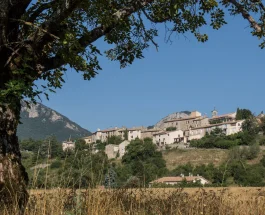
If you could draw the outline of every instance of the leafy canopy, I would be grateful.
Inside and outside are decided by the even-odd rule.
[[[226,7],[231,15],[241,14],[250,24],[253,29],[253,34],[259,38],[263,38],[264,14],[265,8],[260,0],[253,1],[217,0],[88,0],[35,0],[2,0],[0,4],[0,11],[2,19],[0,21],[0,103],[11,103],[25,97],[29,98],[34,101],[36,97],[43,93],[48,97],[48,92],[53,92],[57,88],[61,88],[64,81],[64,75],[68,67],[72,68],[78,72],[82,73],[84,79],[89,80],[94,77],[101,68],[98,57],[104,55],[112,61],[118,61],[122,68],[132,63],[137,59],[143,58],[143,50],[152,45],[158,48],[155,38],[158,34],[157,24],[162,23],[166,25],[168,42],[173,34],[183,34],[190,32],[201,42],[206,42],[209,37],[200,30],[203,26],[208,25],[217,30],[226,23],[224,17],[224,11]],[[99,48],[94,42],[100,39],[109,45],[107,50]],[[42,83],[41,87],[35,83],[38,79]],[[253,17],[258,17],[259,21],[255,21]],[[265,47],[263,42],[260,47]]]
[[[154,38],[158,35],[156,23],[165,23],[167,27],[168,40],[173,33],[182,34],[190,31],[199,41],[204,42],[208,39],[207,35],[200,32],[201,27],[208,24],[217,30],[225,23],[223,11],[215,0],[206,0],[202,1],[192,0],[95,0],[40,0],[36,1],[26,0],[18,0],[12,1],[4,0],[0,4],[6,12],[10,12],[7,24],[0,20],[0,24],[3,28],[0,40],[0,54],[2,58],[0,62],[0,89],[0,102],[9,102],[26,97],[33,100],[43,92],[48,98],[48,92],[53,92],[57,88],[61,88],[64,81],[64,75],[68,67],[82,73],[84,79],[89,80],[94,77],[101,68],[97,57],[104,55],[113,61],[118,61],[122,68],[132,63],[136,59],[143,58],[143,50],[152,45],[159,47]],[[101,38],[109,45],[107,50],[102,50],[93,43]],[[41,80],[41,87],[35,83]],[[21,8],[17,12],[14,7]]]

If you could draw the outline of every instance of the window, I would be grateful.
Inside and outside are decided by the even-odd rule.
[[[133,136],[130,137],[133,138]]]
[[[180,137],[180,135],[177,136]]]
[[[169,134],[168,135],[169,137]]]
[[[178,122],[176,122],[176,125],[178,125]]]

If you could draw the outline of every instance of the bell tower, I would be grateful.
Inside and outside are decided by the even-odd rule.
[[[214,110],[212,112],[212,117],[216,117],[218,114],[218,112],[214,106]]]

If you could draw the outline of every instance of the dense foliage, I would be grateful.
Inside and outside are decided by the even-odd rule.
[[[243,109],[237,108],[236,116],[236,120],[239,120],[248,119],[252,117],[253,117],[253,115],[251,111],[247,109]]]

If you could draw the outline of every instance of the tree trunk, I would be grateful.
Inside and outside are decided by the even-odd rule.
[[[3,210],[7,208],[12,210],[10,214],[23,214],[28,198],[28,194],[26,188],[28,181],[28,177],[24,167],[21,162],[21,157],[18,140],[16,134],[20,111],[20,101],[17,101],[17,105],[15,109],[12,109],[9,105],[5,104],[0,104],[0,169],[0,214],[3,214]]]

